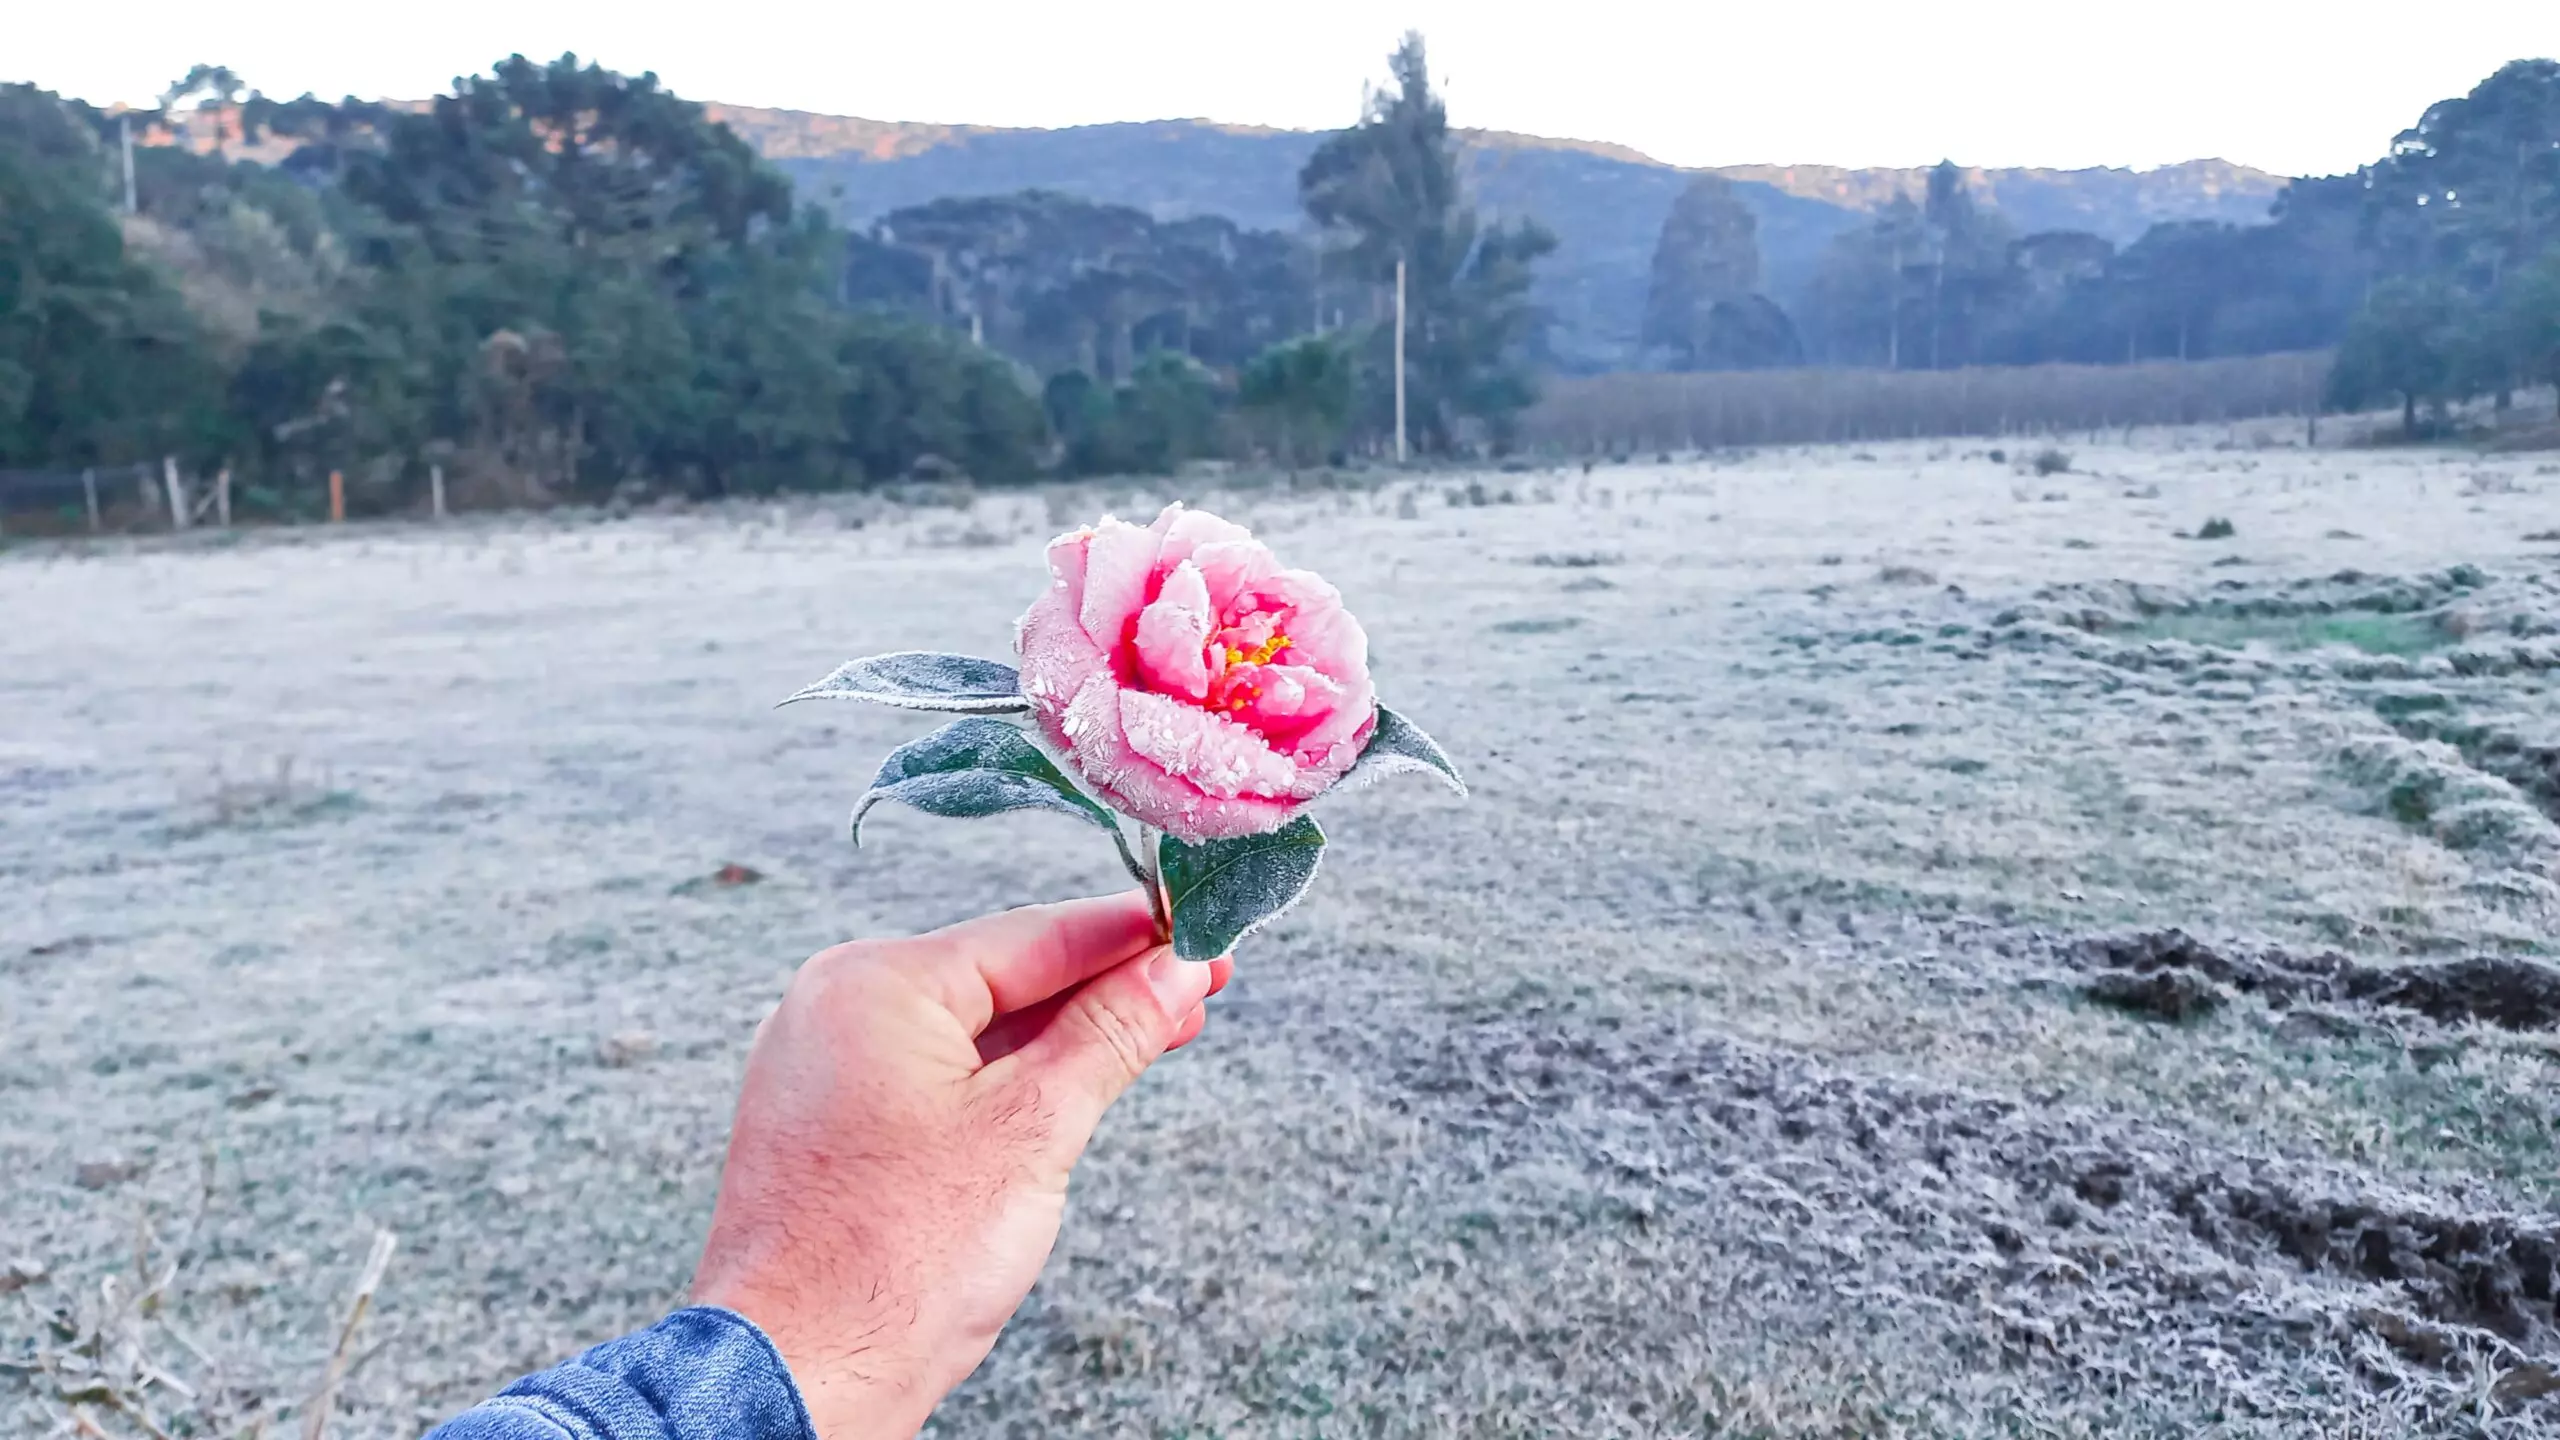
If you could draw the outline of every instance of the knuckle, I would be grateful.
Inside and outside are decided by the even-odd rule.
[[[890,947],[878,941],[853,941],[835,945],[817,953],[802,965],[789,990],[805,999],[824,1000],[871,983],[894,958]]]
[[[1074,1008],[1097,1048],[1107,1053],[1124,1081],[1133,1081],[1146,1070],[1156,1056],[1157,1048],[1149,1027],[1140,1019],[1097,997],[1088,997]]]
[[[836,944],[820,951],[802,966],[802,973],[813,979],[823,981],[836,979],[874,967],[880,962],[884,946],[879,941],[857,940]]]

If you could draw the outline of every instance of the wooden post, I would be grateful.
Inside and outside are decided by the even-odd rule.
[[[1407,321],[1406,262],[1400,256],[1395,269],[1393,382],[1394,386],[1395,459],[1400,466],[1408,460],[1405,358]]]
[[[330,519],[331,523],[342,523],[345,519],[345,495],[342,471],[332,470],[329,476],[329,499]]]
[[[94,536],[102,531],[102,515],[94,468],[84,469],[82,477],[86,512],[89,532]]]
[[[215,483],[215,512],[217,525],[227,530],[232,524],[231,494],[232,490],[232,469],[226,464],[218,471]]]
[[[173,456],[164,456],[163,475],[170,515],[172,532],[187,530],[191,524],[184,484]]]
[[[447,498],[444,474],[440,464],[430,464],[431,517],[438,521],[446,520],[448,513]]]

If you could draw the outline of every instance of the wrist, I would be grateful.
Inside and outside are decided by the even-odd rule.
[[[749,1285],[697,1283],[692,1303],[726,1309],[746,1319],[765,1335],[786,1368],[819,1440],[913,1440],[948,1387],[934,1385],[926,1368],[907,1353],[905,1327],[884,1315],[858,1325],[819,1327],[797,1322],[797,1309],[787,1301]]]

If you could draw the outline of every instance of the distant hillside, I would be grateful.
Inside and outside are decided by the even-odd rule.
[[[2051,169],[1966,169],[1968,183],[2023,234],[2062,229],[2085,230],[2124,244],[2151,224],[2172,220],[2208,219],[2240,223],[2261,222],[2286,178],[2218,159],[2199,159],[2142,172],[2119,168]],[[1742,165],[1715,169],[1729,179],[1762,182],[1798,196],[1868,211],[1885,204],[1896,194],[1921,194],[1929,171],[1925,167],[1854,170],[1831,166]]]
[[[894,209],[940,198],[1042,188],[1140,208],[1162,219],[1213,213],[1256,228],[1295,229],[1300,223],[1295,178],[1319,134],[1180,119],[1045,130],[915,124],[712,104],[708,108],[841,218],[862,225]],[[1694,174],[1619,145],[1470,131],[1469,171],[1480,205],[1497,214],[1535,216],[1562,241],[1540,284],[1540,298],[1554,316],[1553,357],[1565,370],[1594,371],[1629,365],[1635,356],[1651,253],[1670,203]],[[2214,159],[2149,170],[1972,170],[1976,192],[2022,232],[2083,228],[2122,244],[2163,219],[2263,220],[2283,178]],[[1814,166],[1722,166],[1758,219],[1767,289],[1791,309],[1798,301],[1828,240],[1897,193],[1919,193],[1925,171]]]

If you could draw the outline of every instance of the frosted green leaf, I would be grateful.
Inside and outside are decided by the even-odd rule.
[[[1077,789],[1021,729],[999,720],[975,717],[958,721],[891,752],[853,813],[851,825],[857,845],[863,816],[877,804],[890,800],[940,817],[971,818],[1017,810],[1040,809],[1077,816],[1119,836],[1118,824],[1107,810]]]
[[[1293,904],[1310,885],[1318,869],[1326,838],[1314,820],[1302,814],[1277,830],[1265,834],[1193,844],[1167,836],[1161,839],[1159,853],[1166,897],[1170,903],[1174,949],[1184,959],[1203,960],[1226,955],[1239,940]]]
[[[1382,705],[1377,708],[1377,720],[1370,739],[1344,780],[1366,783],[1389,774],[1416,771],[1429,772],[1461,797],[1469,791],[1451,759],[1429,735],[1393,710]]]
[[[1020,712],[1029,704],[1019,693],[1019,675],[1013,666],[968,656],[929,652],[896,652],[849,661],[818,682],[788,697],[783,704],[812,699],[856,700],[913,709],[978,714]]]

